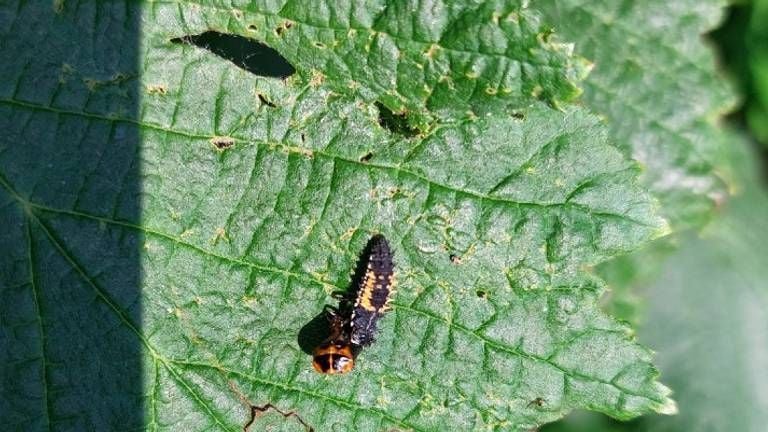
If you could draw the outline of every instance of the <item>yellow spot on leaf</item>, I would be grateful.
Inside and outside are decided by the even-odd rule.
[[[436,44],[432,44],[424,53],[425,56],[429,58],[433,58],[434,56],[440,48],[440,46]]]
[[[155,84],[153,85],[148,85],[146,86],[146,90],[148,94],[157,95],[166,95],[167,93],[167,88],[165,85],[159,84]]]
[[[211,242],[214,246],[216,244],[221,240],[223,240],[229,242],[226,231],[223,227],[219,227],[221,228],[217,228],[211,240]]]
[[[313,87],[317,87],[321,85],[325,80],[325,76],[321,71],[314,69],[311,72],[311,77],[309,83],[309,85]]]

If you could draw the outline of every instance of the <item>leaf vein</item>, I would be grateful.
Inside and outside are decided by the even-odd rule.
[[[58,210],[29,203],[33,208],[51,212],[87,218],[142,231],[147,234],[159,236],[187,247],[199,253],[236,264],[282,275],[321,286],[329,286],[335,290],[343,289],[329,282],[322,281],[312,276],[267,265],[253,263],[217,254],[194,245],[179,240],[167,234],[147,229],[127,222],[117,221],[73,211]],[[528,353],[502,343],[490,339],[460,324],[450,321],[431,312],[418,309],[396,302],[392,305],[400,309],[425,316],[473,336],[492,347],[510,354],[546,364],[558,369],[565,375],[586,380],[598,382],[614,387],[621,391],[634,396],[641,397],[663,403],[663,400],[650,399],[645,395],[635,393],[620,387],[613,383],[563,368],[548,359]]]
[[[640,226],[655,228],[653,224],[635,219],[625,214],[614,213],[605,211],[596,211],[584,205],[569,202],[555,203],[543,203],[519,201],[478,192],[436,182],[423,175],[395,164],[365,163],[323,151],[315,150],[314,155],[328,158],[358,166],[363,166],[391,171],[397,174],[404,174],[409,175],[423,182],[452,192],[474,197],[478,200],[522,207],[535,208],[561,208],[585,213],[593,217],[602,217],[627,221]],[[119,121],[134,124],[139,126],[189,138],[210,140],[214,136],[196,134],[165,128],[161,126],[144,123],[134,120],[122,118],[115,118],[102,115],[63,110],[14,100],[2,99],[0,103],[4,103],[36,110],[48,111],[68,115],[82,116],[88,118],[95,118],[107,121]],[[239,139],[270,149],[269,143],[250,139],[243,137]]]

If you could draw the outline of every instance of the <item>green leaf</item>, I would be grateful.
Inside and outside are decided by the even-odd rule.
[[[765,389],[768,379],[764,366],[768,353],[768,331],[765,326],[768,314],[768,269],[765,264],[768,256],[768,227],[764,215],[768,213],[768,194],[756,167],[757,155],[744,144],[734,150],[738,159],[732,164],[740,169],[739,192],[729,205],[722,219],[698,238],[688,238],[680,253],[669,261],[661,279],[649,288],[648,325],[641,329],[640,337],[658,349],[660,366],[675,388],[681,404],[681,415],[676,419],[651,418],[641,422],[642,430],[656,431],[715,430],[762,431],[768,421]],[[680,329],[674,333],[689,335],[684,345],[670,332],[670,328]],[[706,420],[698,413],[707,413]]]
[[[765,45],[768,41],[768,26],[765,22],[768,18],[768,1],[762,0],[756,0],[750,4],[751,17],[747,37],[748,64],[750,73],[748,85],[750,92],[746,95],[747,101],[747,117],[751,131],[762,144],[768,145],[768,126],[765,125],[768,118],[768,49]]]
[[[224,31],[221,23],[273,21],[277,16],[228,8],[168,3],[11,4],[0,16],[10,18],[1,46],[15,54],[2,70],[7,79],[0,86],[0,216],[4,224],[0,273],[2,332],[0,360],[4,370],[0,403],[12,429],[77,429],[228,430],[281,428],[287,430],[475,430],[485,428],[524,430],[555,419],[580,406],[621,418],[675,410],[667,388],[657,382],[650,352],[633,341],[631,330],[602,313],[596,305],[603,286],[583,270],[668,231],[655,212],[655,201],[636,183],[637,168],[610,145],[603,123],[577,106],[554,110],[540,102],[470,120],[453,118],[416,137],[405,137],[380,126],[377,105],[330,82],[321,84],[297,61],[300,74],[286,80],[256,77],[206,50],[171,40],[208,29]],[[317,319],[334,290],[344,289],[362,246],[377,231],[386,235],[394,246],[400,288],[392,312],[382,319],[378,342],[361,354],[353,373],[333,378],[312,371],[301,331]],[[288,58],[298,41],[274,45]]]
[[[679,239],[677,235],[673,235],[657,239],[639,250],[612,259],[596,267],[595,271],[605,282],[610,289],[605,297],[600,300],[604,310],[614,317],[627,322],[635,326],[640,326],[647,318],[645,314],[647,301],[645,288],[656,281],[660,275],[666,262],[679,246]]]
[[[339,93],[355,92],[368,101],[379,101],[395,112],[408,114],[410,121],[425,131],[433,119],[452,120],[483,115],[508,106],[520,109],[535,99],[556,103],[573,99],[580,92],[575,83],[587,73],[583,61],[571,57],[571,46],[556,41],[548,27],[542,24],[539,15],[527,7],[527,1],[499,0],[479,3],[460,1],[419,2],[414,0],[396,2],[376,1],[331,3],[315,0],[309,2],[288,1],[272,5],[249,5],[236,9],[209,4],[173,10],[185,24],[177,29],[187,33],[212,29],[242,34],[264,42],[278,50],[294,64],[305,78],[324,83]]]
[[[628,156],[640,162],[643,167],[642,183],[661,201],[661,211],[675,229],[700,226],[712,216],[714,210],[727,196],[726,182],[730,177],[724,154],[733,139],[715,123],[734,103],[734,96],[726,80],[716,72],[712,50],[702,42],[701,34],[713,29],[720,19],[725,0],[691,0],[671,2],[660,0],[633,2],[566,0],[562,1],[546,0],[536,3],[563,38],[575,42],[576,52],[594,62],[594,69],[584,83],[583,101],[592,110],[607,117],[613,139]]]
[[[748,142],[736,142],[734,166],[739,168],[739,192],[728,204],[721,218],[717,220],[700,236],[689,234],[683,238],[680,249],[665,263],[660,279],[643,289],[642,296],[647,298],[646,319],[639,329],[639,339],[657,348],[661,371],[674,387],[681,413],[676,417],[648,416],[628,424],[620,424],[597,416],[577,415],[542,429],[548,432],[590,431],[679,432],[697,430],[758,432],[764,430],[768,419],[765,389],[768,385],[768,375],[764,366],[768,353],[768,332],[765,325],[768,318],[768,271],[765,264],[768,253],[768,227],[764,216],[768,213],[768,193],[756,166],[759,159],[757,153],[748,148]]]

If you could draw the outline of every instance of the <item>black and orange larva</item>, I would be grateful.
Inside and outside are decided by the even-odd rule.
[[[373,344],[378,319],[389,309],[389,303],[395,291],[395,278],[393,254],[387,241],[383,235],[376,235],[369,242],[368,247],[369,253],[363,259],[367,260],[364,273],[358,285],[350,319],[350,343],[362,347]]]
[[[319,372],[327,374],[341,374],[351,371],[354,366],[355,358],[362,348],[374,342],[378,319],[389,309],[389,302],[394,293],[395,281],[393,254],[386,239],[381,235],[375,235],[368,243],[358,268],[364,270],[353,281],[356,285],[353,292],[344,297],[338,309],[330,308],[328,315],[330,327],[330,335],[317,347],[313,350],[313,366]]]

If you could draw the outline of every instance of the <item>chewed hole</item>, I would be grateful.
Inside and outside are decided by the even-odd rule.
[[[218,136],[211,138],[210,143],[215,147],[220,150],[227,149],[231,147],[235,144],[234,138],[223,136]]]
[[[393,112],[383,104],[377,101],[375,105],[379,112],[378,122],[380,126],[394,133],[408,137],[413,137],[418,134],[418,130],[414,128],[408,123],[408,117],[404,114],[397,114]]]
[[[370,161],[373,156],[373,152],[369,152],[359,158],[360,162],[365,162],[363,163]]]
[[[285,58],[272,48],[258,41],[241,36],[213,31],[207,31],[197,35],[189,35],[177,38],[171,39],[172,43],[178,44],[182,43],[196,46],[207,50],[231,62],[237,66],[256,75],[274,78],[285,78],[294,74],[296,70]]]
[[[524,120],[525,118],[525,114],[519,111],[513,111],[511,114],[512,117],[518,120]]]
[[[488,295],[488,294],[486,291],[482,290],[477,290],[476,293],[476,295],[480,298],[486,299]]]
[[[266,98],[263,94],[259,93],[257,93],[258,98],[261,103],[267,106],[272,108],[276,107],[276,105]]]
[[[275,28],[275,32],[278,36],[282,36],[282,35],[284,31],[289,29],[292,27],[293,23],[289,21],[285,21],[277,27]]]

